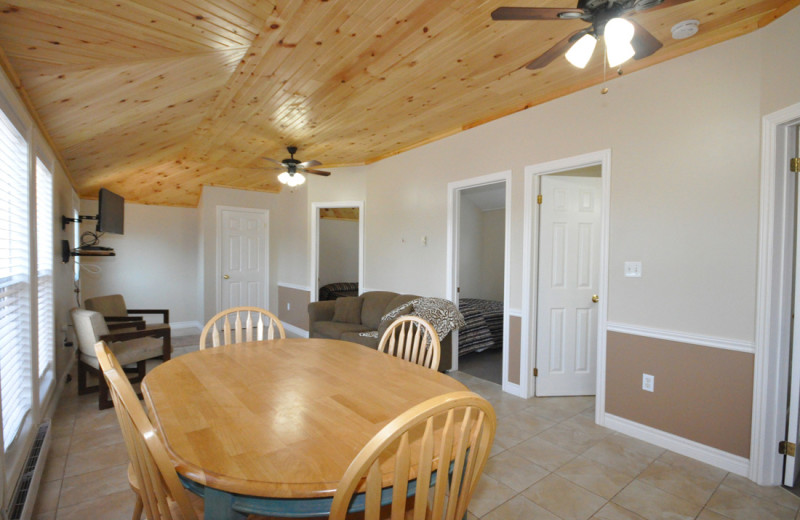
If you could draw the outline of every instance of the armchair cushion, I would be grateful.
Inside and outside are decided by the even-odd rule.
[[[79,346],[80,360],[94,368],[99,368],[94,346],[98,342],[106,339],[111,349],[122,365],[128,364],[164,355],[164,347],[165,335],[169,337],[169,329],[167,325],[149,329],[129,331],[111,335],[104,318],[99,312],[76,308],[71,311],[72,318]]]
[[[99,312],[105,317],[107,321],[126,321],[141,320],[141,316],[130,316],[140,314],[160,314],[164,323],[169,323],[169,309],[134,309],[128,308],[122,295],[118,294],[113,295],[101,296],[91,298],[87,298],[84,302],[84,306],[87,310],[91,310]]]
[[[342,297],[335,300],[335,309],[332,321],[342,323],[360,324],[361,320],[361,312],[363,300],[361,297]]]
[[[120,317],[124,317],[128,315],[128,311],[123,296],[119,294],[103,296],[87,298],[84,303],[85,309],[99,312],[102,316]]]

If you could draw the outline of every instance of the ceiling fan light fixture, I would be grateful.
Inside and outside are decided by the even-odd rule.
[[[287,184],[288,184],[289,187],[295,187],[301,185],[305,182],[305,177],[300,173],[296,173],[292,175],[291,175]]]
[[[289,173],[285,171],[278,175],[278,181],[282,183],[283,184],[288,184],[291,177]]]
[[[585,68],[593,53],[597,42],[597,39],[592,34],[585,34],[571,46],[565,55],[566,59],[574,66],[581,69]]]
[[[620,65],[635,55],[635,51],[631,43],[635,30],[633,24],[622,18],[613,18],[607,22],[604,31],[604,37],[606,45],[607,58],[610,67],[615,67]]]

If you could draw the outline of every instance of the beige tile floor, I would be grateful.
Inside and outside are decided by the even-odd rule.
[[[461,373],[454,373],[455,377],[492,402],[498,416],[498,428],[493,452],[469,508],[469,519],[504,520],[522,519],[527,520],[676,520],[687,519],[710,520],[800,520],[800,498],[779,487],[760,487],[746,479],[593,424],[594,398],[586,397],[520,399],[503,393],[498,385]],[[130,520],[135,499],[126,481],[127,457],[113,409],[98,411],[96,395],[77,396],[74,380],[66,386],[53,419],[53,441],[34,514],[34,519]]]

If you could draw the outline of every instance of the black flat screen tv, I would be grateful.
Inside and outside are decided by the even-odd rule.
[[[124,198],[102,187],[99,192],[99,200],[96,231],[101,232],[105,232],[117,234],[123,234],[124,230]]]

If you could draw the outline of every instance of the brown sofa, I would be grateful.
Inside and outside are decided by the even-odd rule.
[[[384,315],[407,302],[419,298],[417,295],[401,294],[385,291],[372,291],[361,294],[360,310],[353,307],[354,300],[345,298],[336,300],[313,302],[308,305],[309,319],[309,337],[338,339],[364,345],[376,349],[379,341],[377,337],[363,337],[360,332],[377,331]],[[441,356],[439,370],[444,371],[451,369],[451,357],[452,353],[451,334],[448,334],[441,342]],[[337,310],[337,301],[340,302]]]

